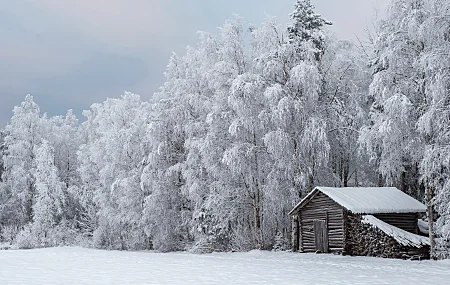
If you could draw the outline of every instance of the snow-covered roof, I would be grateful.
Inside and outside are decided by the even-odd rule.
[[[372,226],[379,229],[383,232],[389,236],[393,237],[400,245],[406,246],[421,247],[425,245],[430,245],[429,238],[417,235],[391,225],[383,221],[382,221],[371,215],[364,215],[362,218],[362,223],[370,224]]]
[[[348,210],[354,213],[366,214],[387,213],[402,213],[425,212],[426,208],[425,205],[394,187],[343,187],[339,188],[331,187],[317,187],[312,191],[299,203],[295,207],[289,214],[292,214],[302,207],[315,195],[320,191]]]

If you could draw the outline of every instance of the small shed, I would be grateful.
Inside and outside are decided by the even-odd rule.
[[[289,214],[292,218],[292,243],[294,251],[307,252],[331,252],[352,255],[375,256],[395,258],[429,258],[429,239],[424,236],[420,236],[418,224],[419,213],[424,213],[426,209],[425,205],[394,187],[347,187],[343,188],[323,187],[316,187],[302,200],[295,206]]]

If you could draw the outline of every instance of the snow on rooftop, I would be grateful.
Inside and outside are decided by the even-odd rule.
[[[323,193],[342,206],[353,213],[360,214],[394,213],[406,213],[425,212],[426,208],[425,205],[396,188],[394,187],[315,187],[303,200],[299,202],[289,214],[290,216],[306,204],[318,191]]]
[[[394,187],[346,187],[342,188],[324,187],[315,187],[317,189],[325,194],[342,206],[354,213],[374,214],[377,213],[398,213],[421,212],[425,212],[426,208],[425,205]]]
[[[393,237],[400,245],[406,246],[421,247],[425,245],[430,245],[429,239],[426,237],[420,236],[406,231],[402,229],[398,228],[378,219],[371,215],[364,215],[362,218],[362,222],[370,225],[379,229],[389,236]]]

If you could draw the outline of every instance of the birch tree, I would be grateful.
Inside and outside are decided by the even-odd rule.
[[[376,56],[372,65],[374,77],[370,87],[370,95],[373,101],[371,109],[371,125],[362,129],[361,140],[370,152],[372,159],[376,162],[380,178],[380,185],[391,185],[398,186],[401,190],[421,199],[423,191],[418,182],[418,168],[422,155],[423,143],[415,125],[426,107],[425,81],[426,77],[419,67],[419,56],[424,51],[425,45],[418,35],[418,29],[425,19],[422,0],[396,0],[391,3],[386,20],[380,24],[380,28],[375,45]]]
[[[145,199],[142,218],[145,233],[151,240],[153,248],[163,251],[184,250],[190,240],[189,233],[189,225],[191,209],[186,193],[183,193],[182,188],[186,183],[182,173],[183,165],[186,155],[185,143],[186,137],[184,124],[190,119],[190,115],[183,100],[184,91],[189,81],[185,80],[186,62],[174,54],[170,60],[165,74],[167,80],[159,93],[155,95],[155,101],[152,105],[152,120],[146,127],[145,132],[149,152],[143,161],[144,165],[141,175],[141,187],[146,194]]]
[[[329,163],[332,173],[326,181],[321,182],[336,186],[342,186],[375,185],[376,179],[368,157],[364,151],[359,151],[359,129],[368,124],[368,112],[371,103],[367,96],[372,77],[367,64],[369,57],[362,48],[357,46],[351,42],[335,39],[331,39],[329,45],[328,51],[324,56],[322,64],[327,71],[324,75],[324,90],[327,98],[324,111],[327,122],[327,130],[330,147]]]
[[[60,181],[57,168],[54,164],[54,151],[47,141],[43,140],[42,144],[34,148],[33,152],[35,156],[35,169],[33,174],[36,191],[34,195],[34,202],[32,207],[33,211],[32,223],[20,233],[17,242],[19,247],[43,247],[60,245],[59,235],[65,230],[60,227],[64,221],[64,213],[66,205],[65,185]]]
[[[419,37],[425,47],[418,60],[420,69],[424,78],[424,87],[426,106],[417,124],[417,128],[421,135],[426,147],[420,166],[421,180],[426,189],[426,200],[428,208],[428,214],[430,229],[430,238],[432,242],[431,253],[433,257],[448,258],[450,249],[449,245],[450,237],[450,213],[449,204],[450,190],[449,186],[450,172],[449,166],[450,160],[450,150],[448,146],[449,136],[449,102],[450,74],[448,70],[449,62],[448,55],[450,48],[448,37],[449,14],[447,1],[424,1],[423,22],[418,30]],[[437,228],[433,229],[433,211],[438,212]],[[440,237],[436,241],[436,248],[434,248],[434,234]]]
[[[13,115],[5,129],[6,133],[4,140],[4,145],[7,150],[3,155],[4,172],[2,177],[4,184],[2,197],[6,197],[6,202],[2,206],[3,217],[7,217],[6,224],[13,224],[20,227],[32,221],[35,190],[33,171],[35,155],[33,150],[40,142],[43,135],[41,128],[41,116],[39,107],[33,100],[32,95],[27,95],[21,105],[14,108]]]
[[[97,227],[93,235],[95,246],[118,249],[135,249],[148,247],[147,240],[140,223],[145,195],[140,186],[141,162],[146,155],[146,151],[144,135],[145,131],[147,111],[147,104],[142,103],[139,96],[131,93],[126,93],[119,99],[107,99],[104,103],[91,105],[91,110],[84,113],[87,117],[84,127],[89,134],[86,143],[82,146],[79,154],[81,175],[83,182],[82,191],[88,191],[82,197],[91,196],[97,208]]]

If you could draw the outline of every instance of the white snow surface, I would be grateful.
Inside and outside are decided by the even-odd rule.
[[[389,224],[371,215],[364,215],[362,218],[362,222],[373,226],[379,229],[389,236],[393,237],[396,241],[402,245],[406,246],[421,247],[425,245],[430,245],[429,238],[421,236],[411,233],[399,228]]]
[[[428,235],[429,233],[429,226],[428,222],[421,219],[418,219],[418,227],[421,233],[426,234]]]
[[[394,187],[342,187],[338,188],[332,187],[317,187],[307,195],[294,209],[291,213],[318,191],[322,192],[328,196],[333,200],[348,210],[354,213],[368,214],[383,213],[400,213],[423,212],[427,211],[425,205]]]
[[[291,284],[350,284],[354,285],[363,284],[367,285],[378,284],[418,284],[424,282],[435,285],[449,284],[450,276],[450,261],[417,261],[399,260],[365,257],[355,257],[324,254],[310,254],[278,252],[253,251],[245,253],[218,253],[198,255],[187,253],[168,253],[109,251],[70,247],[27,250],[8,250],[0,251],[0,285],[21,284],[31,285],[40,284],[50,285],[55,284],[106,284],[111,285],[136,284],[182,284],[186,285],[219,284],[275,284],[280,285]]]

